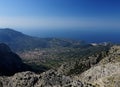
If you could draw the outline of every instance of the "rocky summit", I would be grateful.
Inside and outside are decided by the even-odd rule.
[[[50,70],[41,74],[36,74],[32,72],[26,71],[28,72],[17,73],[13,76],[9,77],[0,77],[1,83],[1,87],[82,87],[83,84],[80,81],[71,79],[69,76],[67,76],[60,74],[54,70]]]

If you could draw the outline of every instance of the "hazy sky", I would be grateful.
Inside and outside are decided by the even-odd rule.
[[[0,27],[20,28],[43,28],[71,28],[96,27],[100,27],[109,28],[113,27],[120,28],[120,0],[0,0]]]

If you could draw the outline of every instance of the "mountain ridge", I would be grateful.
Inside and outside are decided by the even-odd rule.
[[[8,28],[4,28],[6,29],[0,29],[0,42],[3,43],[7,44],[13,51],[21,51],[33,49],[38,48],[46,48],[57,47],[62,46],[60,47],[70,46],[74,47],[78,46],[87,45],[85,46],[89,45],[83,42],[84,41],[70,40],[65,39],[51,38],[44,38],[34,37],[27,35],[24,34],[15,30]]]

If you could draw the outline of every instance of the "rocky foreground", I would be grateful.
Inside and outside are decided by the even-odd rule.
[[[27,71],[27,72],[18,73],[13,76],[9,77],[2,77],[0,78],[1,82],[1,86],[0,87],[71,87],[73,86],[82,87],[83,83],[78,80],[74,80],[69,77],[70,76],[65,76],[61,74],[60,74],[57,72],[53,70],[49,70],[49,71],[43,73],[39,75],[32,72]]]
[[[102,58],[98,63],[92,66],[92,67],[85,71],[79,74],[75,75],[65,75],[65,74],[60,72],[60,69],[56,70],[54,70],[52,69],[47,71],[40,74],[36,74],[33,72],[28,71],[24,72],[20,72],[15,74],[12,76],[0,76],[0,87],[120,87],[120,46],[113,46],[109,51],[106,57]]]

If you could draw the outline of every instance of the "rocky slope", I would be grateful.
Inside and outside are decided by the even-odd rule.
[[[120,60],[119,62],[120,58],[120,54],[119,56],[120,52],[120,46],[113,46],[109,51],[108,56],[104,58],[95,66],[86,71],[81,74],[77,76],[74,77],[85,83],[90,83],[90,84],[95,86],[96,87],[120,87]]]
[[[120,60],[119,62],[120,54],[120,46],[113,46],[107,53],[103,53],[103,52],[98,55],[94,55],[87,58],[86,57],[86,62],[82,60],[83,61],[79,60],[78,59],[77,63],[82,62],[79,64],[83,63],[84,64],[79,67],[75,68],[74,65],[72,68],[71,64],[76,65],[76,62],[71,62],[67,64],[67,63],[62,65],[59,69],[54,70],[52,69],[47,71],[40,74],[35,74],[37,73],[31,72],[29,71],[16,73],[15,75],[11,76],[0,76],[0,87],[120,87]],[[76,70],[74,69],[79,69],[77,70],[81,72],[79,72],[76,74],[68,75],[70,74],[65,74],[66,71],[69,71],[68,67],[71,67],[73,71],[72,72],[76,73]],[[85,63],[86,66],[87,64],[91,66],[89,67],[84,70],[85,67],[83,67]],[[64,72],[65,68],[67,70]],[[87,62],[88,61],[90,62]]]

